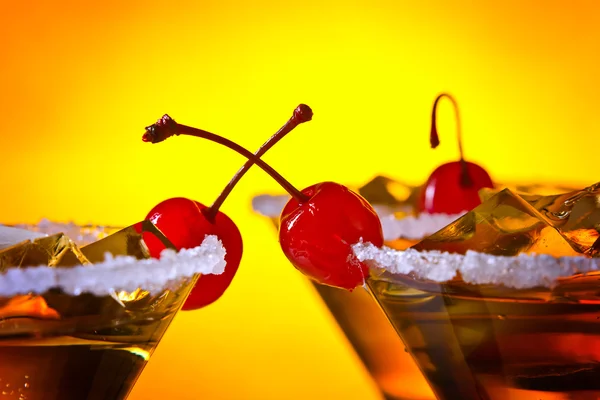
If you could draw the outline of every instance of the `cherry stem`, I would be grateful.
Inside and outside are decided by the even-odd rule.
[[[278,142],[299,125],[312,119],[313,113],[310,107],[304,104],[300,104],[294,111],[292,117],[273,135],[254,153],[255,157],[250,159],[240,168],[227,185],[212,205],[205,210],[205,216],[209,221],[213,221],[223,203],[239,181],[245,174],[255,163],[255,159],[259,158],[263,155]]]
[[[210,132],[196,128],[176,123],[171,117],[165,115],[156,123],[147,127],[142,139],[145,142],[158,143],[172,136],[181,134],[203,138],[225,146],[235,151],[250,160],[267,173],[274,179],[294,198],[301,203],[307,202],[310,198],[296,188],[288,181],[270,166],[254,154],[238,144],[228,139]]]
[[[467,187],[472,185],[473,181],[468,171],[467,164],[464,158],[462,143],[462,133],[460,116],[458,104],[454,97],[447,93],[441,93],[435,99],[432,111],[430,142],[432,148],[435,149],[440,143],[437,127],[437,110],[439,102],[442,98],[446,98],[452,102],[455,113],[457,139],[461,165],[461,176],[460,185]]]

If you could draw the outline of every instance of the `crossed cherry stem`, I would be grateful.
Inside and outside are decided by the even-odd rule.
[[[259,158],[264,153],[298,125],[312,119],[312,111],[307,105],[300,105],[295,110],[291,118],[258,150],[256,155],[230,140],[206,131],[178,124],[166,114],[156,123],[148,127],[142,138],[146,142],[158,143],[171,136],[183,134],[207,139],[232,149],[248,158],[244,166],[239,170],[213,204],[209,207],[199,202],[184,198],[172,198],[159,203],[148,214],[145,220],[150,220],[173,244],[177,250],[184,248],[193,248],[200,245],[206,235],[217,235],[226,249],[225,261],[228,266],[222,274],[208,274],[200,276],[181,309],[186,310],[193,310],[205,307],[218,299],[229,286],[236,273],[242,258],[243,248],[242,237],[235,223],[219,209],[236,184],[253,164],[257,164],[272,176],[293,196],[301,201],[307,201],[308,197],[299,191]],[[152,257],[159,257],[165,246],[150,235],[144,235],[144,240]]]
[[[362,240],[380,247],[383,243],[383,238],[380,220],[371,205],[363,198],[343,185],[333,182],[321,182],[308,187],[300,191],[259,157],[299,124],[308,121],[312,118],[312,112],[308,106],[300,105],[294,112],[293,117],[254,154],[231,140],[207,131],[177,123],[166,114],[155,124],[146,128],[143,141],[157,143],[175,135],[187,135],[207,139],[230,148],[248,159],[245,164],[232,179],[211,207],[199,206],[203,220],[197,222],[205,227],[206,231],[213,229],[226,248],[232,247],[236,255],[236,247],[241,247],[241,240],[227,244],[230,232],[239,232],[229,218],[226,229],[219,234],[218,230],[226,226],[218,220],[226,217],[218,209],[235,185],[254,163],[265,171],[290,194],[291,198],[282,211],[280,219],[279,241],[283,252],[295,267],[309,277],[321,283],[350,290],[363,284],[369,273],[368,267],[357,259],[352,250],[351,245]],[[236,270],[239,263],[239,256],[232,264]],[[175,230],[173,234],[182,234],[180,230]],[[213,228],[207,227],[206,222],[212,224]],[[212,279],[208,277],[201,277],[199,281],[203,279]],[[347,223],[350,217],[354,223]],[[194,237],[204,237],[198,233]]]
[[[265,153],[279,141],[300,124],[312,120],[313,113],[309,106],[301,104],[295,109],[291,118],[257,150],[255,154],[238,144],[222,136],[200,129],[177,123],[170,116],[165,114],[156,124],[147,127],[143,139],[146,142],[158,143],[174,135],[187,135],[206,139],[225,146],[235,151],[249,160],[240,168],[211,206],[203,210],[205,216],[209,221],[213,221],[222,204],[245,173],[255,164],[266,172],[275,180],[295,199],[301,203],[308,201],[309,197],[301,192],[273,168],[260,158]]]
[[[304,104],[300,104],[294,111],[292,117],[273,135],[254,153],[254,157],[249,157],[245,164],[239,169],[215,201],[206,212],[206,216],[208,220],[214,220],[214,217],[222,205],[225,200],[239,181],[255,162],[256,159],[260,160],[263,155],[278,142],[282,139],[297,126],[302,123],[312,120],[313,113],[310,107]],[[298,199],[302,199],[306,200],[307,197],[290,185],[297,193],[295,197]],[[299,193],[301,197],[296,196]]]

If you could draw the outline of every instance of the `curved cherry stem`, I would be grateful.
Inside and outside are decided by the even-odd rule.
[[[292,117],[273,135],[254,153],[255,157],[259,158],[263,155],[279,141],[295,128],[302,123],[312,120],[313,113],[310,107],[304,104],[300,104],[294,111]],[[213,221],[223,203],[228,196],[239,181],[245,174],[255,163],[254,158],[249,158],[247,162],[239,169],[212,205],[205,210],[205,215],[209,221]]]
[[[174,135],[186,135],[198,137],[206,139],[225,146],[235,151],[250,160],[267,173],[274,179],[294,198],[302,203],[308,201],[309,197],[304,194],[296,188],[288,181],[270,166],[254,154],[238,144],[228,139],[210,132],[196,128],[176,123],[170,116],[165,115],[156,123],[147,127],[142,139],[144,142],[159,143]]]
[[[460,182],[462,186],[471,186],[473,183],[467,168],[467,164],[464,158],[462,143],[462,131],[461,122],[458,104],[454,97],[447,93],[441,93],[436,98],[433,105],[431,121],[430,143],[432,148],[435,149],[440,143],[437,127],[437,110],[439,102],[443,98],[450,100],[453,105],[455,115],[457,139],[461,165],[461,180]]]

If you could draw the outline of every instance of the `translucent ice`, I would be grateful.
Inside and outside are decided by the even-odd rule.
[[[369,201],[372,205],[385,206],[400,211],[403,209],[407,212],[411,212],[414,204],[416,204],[417,198],[419,193],[420,187],[383,176],[377,176],[357,190],[359,194]]]
[[[15,228],[19,228],[25,230],[44,236],[62,233],[69,237],[74,242],[80,246],[91,243],[109,235],[121,229],[116,227],[101,225],[90,224],[86,225],[81,225],[70,222],[61,222],[51,221],[47,219],[43,219],[36,224],[21,224],[15,225]]]
[[[59,265],[68,266],[86,264],[91,264],[79,249],[68,237],[61,233],[53,235],[41,237],[31,240],[27,240],[7,248],[0,250],[0,272],[12,267],[44,265],[54,267]]]
[[[193,249],[183,250],[177,253],[169,249],[163,251],[160,260],[154,259],[139,260],[132,256],[114,256],[108,253],[105,260],[96,264],[67,267],[36,266],[16,268],[8,268],[0,277],[0,297],[8,297],[18,294],[36,293],[41,294],[53,288],[61,289],[65,294],[76,295],[86,293],[105,295],[113,291],[133,292],[142,286],[150,292],[164,290],[173,280],[191,277],[196,274],[221,274],[225,267],[224,255],[225,251],[220,241],[214,236],[207,236],[201,245]]]
[[[600,182],[581,190],[546,198],[541,198],[531,202],[533,206],[541,211],[548,221],[569,243],[576,251],[596,258],[600,251],[599,233],[600,229]]]
[[[575,255],[579,253],[578,249],[572,246],[572,242],[559,231],[545,215],[534,206],[508,189],[504,189],[471,211],[414,246],[414,250],[435,250],[452,253],[464,254],[469,250],[484,253],[497,255],[512,256],[523,253],[548,254],[558,256]]]
[[[399,251],[389,247],[377,248],[367,243],[358,243],[353,247],[357,257],[378,270],[385,269],[386,273],[409,274],[416,277],[436,281],[448,281],[459,276],[468,283],[487,284],[501,284],[514,288],[528,288],[538,286],[552,287],[559,278],[599,270],[600,266],[599,250],[600,208],[600,183],[581,190],[550,196],[516,194],[509,189],[505,189],[487,198],[482,204],[406,251]]]

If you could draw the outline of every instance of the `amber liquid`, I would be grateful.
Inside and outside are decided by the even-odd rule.
[[[3,399],[36,400],[68,400],[85,399],[94,400],[125,399],[146,363],[145,357],[137,354],[119,344],[87,344],[69,337],[55,338],[57,343],[50,341],[39,343],[33,339],[16,342],[9,345],[0,344],[0,392]]]
[[[434,396],[427,382],[389,321],[371,294],[359,287],[352,292],[311,282],[330,311],[381,392],[382,396],[385,400],[432,400]],[[398,248],[408,248],[416,241],[399,240],[392,243]],[[272,219],[272,223],[278,228],[278,220]]]
[[[359,288],[352,292],[327,286],[320,285],[315,283],[314,286],[327,306],[365,366],[377,384],[385,400],[422,400],[434,398],[430,388],[419,369],[407,351],[404,344],[378,305],[366,290]]]
[[[121,400],[126,398],[190,289],[193,280],[188,280],[176,288],[152,295],[145,292],[121,295],[123,306],[110,296],[98,297],[87,294],[75,296],[53,293],[27,298],[0,299],[0,398],[26,400]]]
[[[560,400],[583,400],[600,399],[600,320],[599,273],[566,280],[553,290],[521,291],[468,285],[458,281],[450,284],[416,283],[393,276],[387,280],[373,280],[368,284],[422,370],[439,400]]]

